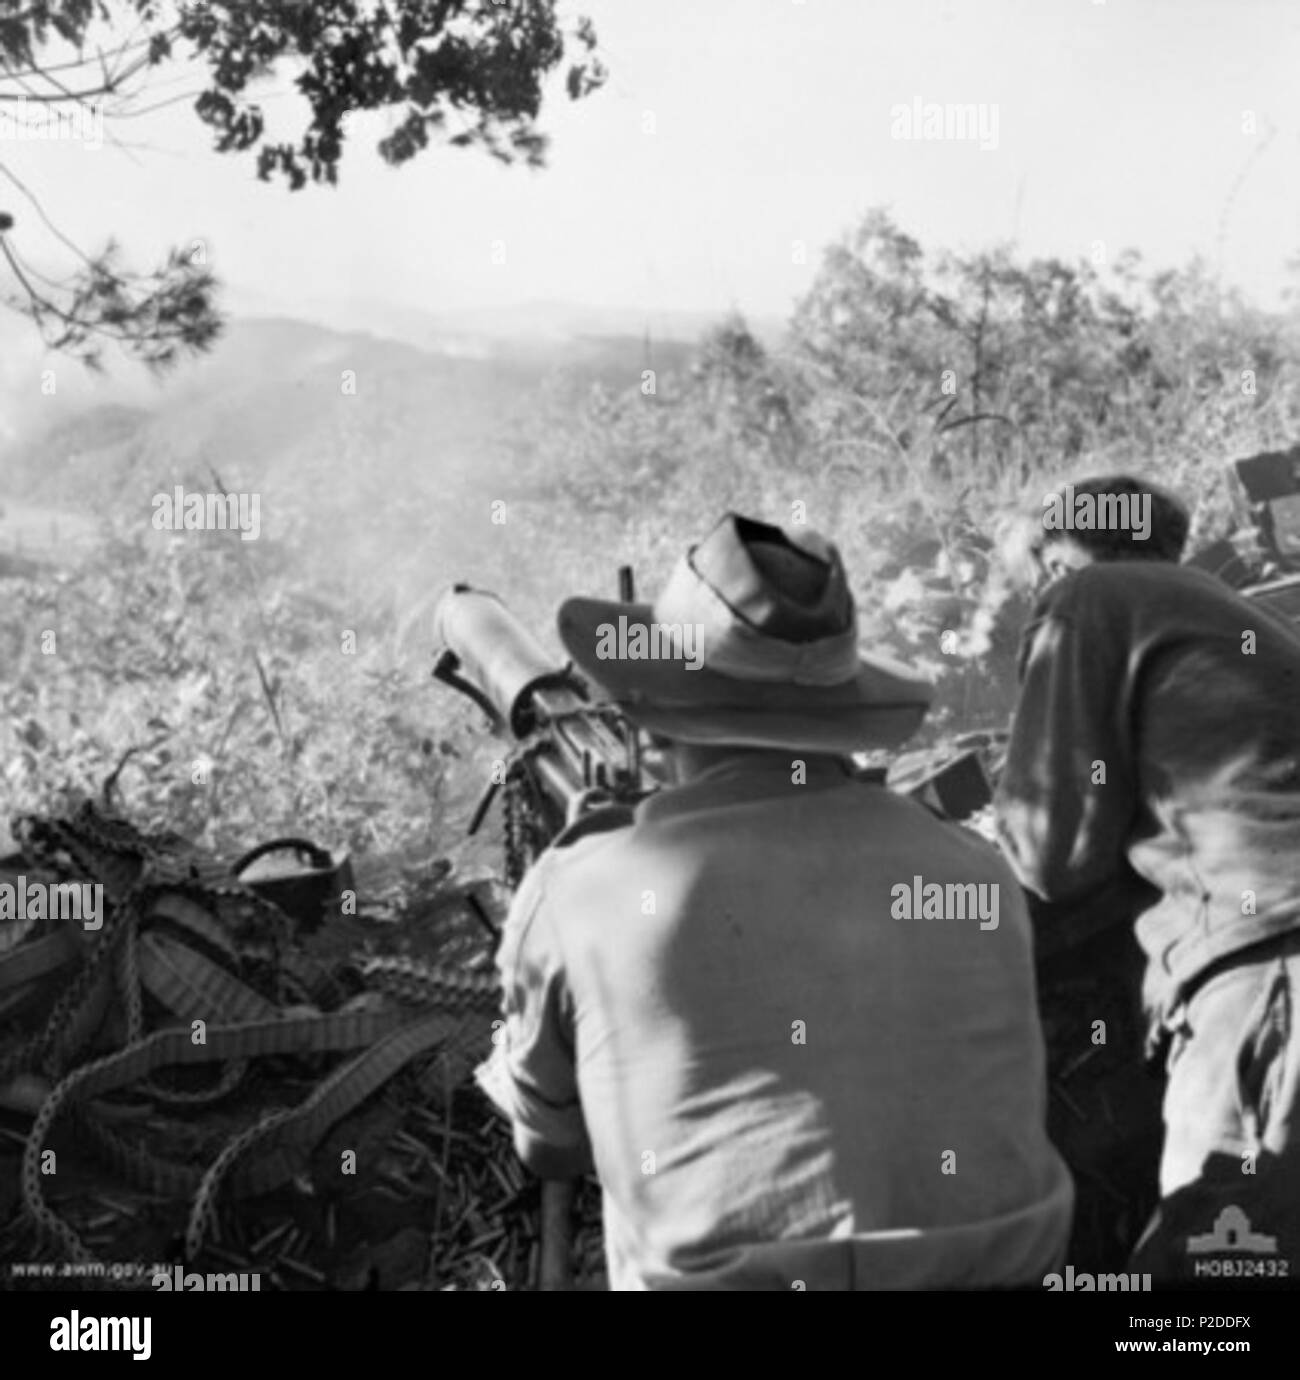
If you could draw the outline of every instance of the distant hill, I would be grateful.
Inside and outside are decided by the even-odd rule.
[[[692,344],[724,314],[719,312],[684,311],[655,307],[598,306],[541,300],[507,306],[452,310],[428,310],[406,304],[343,297],[296,305],[293,315],[343,332],[363,330],[439,352],[485,357],[503,349],[524,354],[540,347],[573,346],[584,340],[626,339],[653,346]],[[787,325],[781,317],[747,317],[751,331],[765,345],[775,344]],[[263,316],[279,315],[264,304],[259,310],[240,314]]]
[[[331,456],[344,466],[362,460],[373,476],[397,484],[432,465],[451,473],[460,464],[482,465],[482,451],[506,414],[517,413],[530,391],[544,384],[581,388],[597,381],[614,388],[634,385],[647,365],[662,370],[681,368],[692,353],[687,343],[623,337],[578,336],[561,344],[534,337],[520,341],[479,337],[476,352],[452,352],[358,331],[343,332],[295,319],[235,320],[212,353],[143,393],[136,379],[123,381],[124,401],[75,395],[50,397],[22,431],[0,447],[0,491],[73,508],[96,509],[146,502],[160,483],[172,483],[216,469],[225,483],[253,487],[327,476]]]
[[[333,591],[416,589],[482,562],[489,503],[512,489],[505,431],[524,427],[542,400],[599,383],[614,391],[637,386],[645,366],[669,373],[690,363],[692,343],[631,336],[578,335],[563,339],[474,336],[475,350],[419,346],[366,331],[341,330],[290,318],[234,319],[214,351],[159,383],[134,377],[87,386],[67,360],[57,366],[59,386],[54,396],[41,396],[33,374],[20,375],[22,386],[39,397],[20,430],[0,445],[0,497],[43,513],[116,517],[145,536],[152,532],[153,497],[178,485],[259,494],[263,543],[292,550],[297,568]],[[77,546],[63,544],[64,558],[74,559]]]

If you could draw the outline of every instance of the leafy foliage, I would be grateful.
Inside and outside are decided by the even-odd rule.
[[[120,522],[92,559],[54,579],[10,579],[5,586],[10,611],[0,629],[9,676],[0,687],[0,757],[7,810],[47,807],[65,794],[92,793],[120,766],[119,788],[134,817],[174,829],[231,854],[260,837],[307,832],[355,850],[427,852],[437,840],[445,757],[411,704],[409,679],[394,666],[388,648],[363,636],[349,653],[339,611],[296,586],[274,551],[253,557],[232,532],[139,533],[129,536]]]
[[[548,139],[537,128],[544,80],[576,49],[564,80],[569,97],[582,99],[605,81],[591,21],[581,17],[566,36],[551,0],[222,0],[37,0],[0,14],[0,111],[13,104],[25,114],[70,104],[108,121],[138,114],[154,67],[172,61],[206,68],[206,86],[197,94],[193,110],[212,129],[217,152],[256,151],[258,177],[283,180],[296,191],[311,182],[335,185],[347,137],[344,120],[355,111],[391,111],[395,124],[376,144],[381,157],[394,166],[409,162],[435,139],[456,148],[477,147],[504,164],[544,165]],[[100,367],[102,341],[111,340],[156,372],[170,367],[182,354],[203,352],[221,331],[214,275],[177,248],[153,274],[130,274],[120,267],[114,244],[94,256],[76,249],[79,267],[66,281],[49,280],[23,259],[12,237],[18,217],[0,207],[0,250],[20,290],[0,299],[35,322],[49,348],[68,351],[94,369]],[[292,139],[273,139],[251,87],[284,66],[297,68],[294,85],[308,107],[305,123]],[[36,198],[0,162],[0,170],[45,220]]]
[[[393,165],[408,161],[438,136],[454,147],[480,147],[500,161],[542,165],[547,141],[537,128],[544,79],[564,61],[567,41],[552,0],[242,0],[170,4],[155,0],[40,0],[0,19],[0,82],[43,73],[43,51],[54,36],[73,47],[89,73],[96,67],[86,51],[97,21],[129,33],[134,58],[123,66],[103,67],[98,81],[72,83],[77,99],[124,95],[143,70],[173,59],[194,59],[206,66],[208,84],[196,100],[195,113],[214,130],[218,152],[258,149],[259,177],[283,176],[295,190],[310,181],[335,183],[345,140],[344,119],[350,112],[391,109],[398,114],[397,127],[377,144],[381,155]],[[249,86],[285,61],[300,67],[294,84],[309,106],[308,121],[293,141],[268,142],[263,110],[249,95]],[[581,17],[567,39],[579,53],[564,75],[568,95],[577,100],[601,86],[605,75],[591,22]]]
[[[1028,606],[1001,554],[1008,512],[1039,512],[1046,491],[1085,472],[1134,471],[1181,494],[1193,509],[1193,550],[1242,526],[1248,515],[1224,473],[1228,460],[1292,440],[1300,423],[1295,323],[1256,310],[1214,281],[1198,261],[1179,271],[1146,272],[1137,254],[1122,254],[1108,270],[1051,259],[1023,260],[1006,247],[971,255],[929,254],[878,210],[828,251],[779,348],[768,350],[733,316],[702,340],[692,371],[594,391],[577,405],[556,395],[529,417],[515,441],[515,467],[527,492],[554,494],[553,542],[591,589],[609,588],[610,550],[640,561],[650,584],[713,517],[730,508],[818,527],[836,539],[854,576],[865,638],[933,674],[941,690],[928,736],[1003,722],[1012,702],[1017,633]]]
[[[1248,308],[1196,266],[1152,274],[1130,255],[1107,272],[996,252],[964,258],[929,254],[878,215],[830,252],[782,341],[764,344],[738,316],[719,322],[686,363],[655,371],[653,349],[590,386],[558,373],[540,388],[479,391],[470,370],[435,385],[423,356],[375,358],[360,397],[328,400],[308,372],[278,376],[268,401],[242,397],[220,421],[227,449],[210,457],[236,488],[262,491],[268,522],[262,540],[244,547],[228,533],[160,535],[121,515],[97,558],[46,582],[11,579],[2,653],[13,674],[0,693],[0,759],[9,764],[0,804],[29,804],[65,780],[93,790],[133,745],[121,787],[173,826],[234,845],[292,829],[377,849],[450,849],[448,817],[477,794],[489,749],[474,746],[474,714],[428,682],[436,594],[457,578],[498,591],[551,648],[555,604],[569,593],[613,594],[615,567],[631,562],[643,593],[653,591],[686,546],[727,509],[818,527],[839,544],[855,586],[864,645],[911,661],[936,679],[939,695],[918,747],[962,731],[1003,727],[1013,699],[1017,640],[1027,605],[1002,558],[1002,523],[1009,509],[1033,514],[1056,483],[1086,471],[1134,470],[1181,493],[1194,509],[1194,547],[1241,527],[1247,514],[1223,474],[1228,460],[1291,441],[1300,425],[1299,350],[1291,323]],[[189,489],[208,487],[208,475],[181,473],[168,455],[143,447],[124,474],[136,494],[183,480]],[[481,418],[518,390],[516,410],[486,436]],[[41,654],[39,633],[56,627],[60,652]],[[210,784],[193,782],[195,761],[213,759]],[[357,656],[339,651],[346,627],[358,630]]]
[[[178,249],[172,249],[161,267],[148,274],[130,273],[119,266],[119,250],[113,240],[63,284],[50,283],[24,264],[0,227],[0,251],[23,292],[4,296],[5,305],[34,321],[49,349],[68,352],[94,371],[102,370],[103,344],[112,340],[157,374],[175,366],[186,353],[197,354],[207,349],[222,331],[222,322],[213,309],[218,280],[208,269]]]

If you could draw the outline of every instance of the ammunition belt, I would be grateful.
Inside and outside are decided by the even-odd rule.
[[[325,1131],[418,1054],[444,1042],[458,1047],[468,1034],[464,1023],[443,1012],[412,1021],[408,1013],[391,1009],[372,1009],[208,1028],[204,1044],[195,1044],[189,1029],[161,1030],[130,1047],[81,1066],[61,1081],[44,1101],[27,1140],[22,1165],[23,1199],[30,1218],[76,1263],[95,1259],[73,1230],[53,1213],[43,1199],[40,1168],[43,1145],[54,1122],[64,1109],[132,1083],[163,1067],[287,1054],[324,1053],[364,1049],[367,1053],[334,1071],[300,1107],[278,1112],[230,1140],[209,1169],[195,1180],[195,1173],[133,1149],[110,1131],[99,1142],[114,1145],[116,1164],[156,1192],[196,1191],[186,1243],[190,1257],[201,1247],[204,1227],[211,1221],[217,1189],[228,1168],[256,1141],[265,1140],[263,1157],[240,1178],[242,1193],[267,1192],[300,1171],[303,1152],[313,1147]]]
[[[45,1237],[74,1262],[93,1262],[94,1256],[72,1228],[52,1211],[41,1192],[41,1160],[50,1129],[63,1112],[74,1114],[83,1139],[129,1180],[148,1191],[191,1199],[185,1250],[192,1259],[214,1219],[221,1186],[241,1195],[268,1191],[300,1173],[310,1152],[327,1130],[419,1055],[437,1048],[453,1058],[485,1045],[498,998],[494,976],[410,961],[356,956],[363,978],[423,1010],[383,1004],[379,995],[357,997],[352,1009],[292,1015],[283,1008],[337,998],[339,989],[324,966],[285,948],[292,927],[286,914],[174,835],[147,835],[86,802],[69,818],[21,816],[12,829],[28,862],[59,877],[101,882],[108,905],[100,929],[82,939],[73,925],[13,946],[0,955],[0,994],[42,980],[90,947],[39,1031],[0,1061],[0,1086],[18,1073],[40,1071],[52,1082],[25,1145],[21,1175],[23,1209]],[[143,1092],[160,1101],[191,1106],[226,1096],[240,1083],[252,1060],[275,1055],[324,1055],[356,1054],[326,1076],[301,1105],[273,1112],[228,1141],[208,1168],[170,1162],[135,1144],[96,1116],[92,1098],[141,1082]],[[125,1015],[125,1047],[86,1060],[116,991]],[[158,1085],[151,1077],[163,1069],[208,1064],[225,1065],[207,1087],[185,1090]],[[143,995],[145,990],[182,1024],[144,1033]],[[191,1034],[191,1021],[205,1021],[204,1037]],[[261,983],[254,986],[242,969],[257,968]]]
[[[500,1003],[500,989],[495,973],[450,968],[401,957],[368,957],[359,961],[359,969],[367,984],[402,1001],[423,1005],[436,1005],[444,1009],[478,1009],[495,1013]]]

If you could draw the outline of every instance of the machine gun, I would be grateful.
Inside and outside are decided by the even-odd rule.
[[[569,667],[559,667],[496,596],[459,583],[438,602],[435,629],[442,648],[432,675],[466,695],[484,711],[494,732],[512,744],[508,757],[493,768],[492,779],[471,818],[468,834],[476,833],[499,792],[503,798],[505,834],[505,881],[514,890],[537,857],[566,829],[600,810],[613,822],[629,818],[632,806],[662,783],[638,730],[611,707],[596,704],[587,684]],[[572,1183],[549,1179],[542,1184],[539,1288],[546,1290],[571,1289]],[[629,602],[634,598],[631,568],[619,569],[619,598]]]
[[[516,888],[529,866],[562,830],[596,810],[627,811],[662,782],[657,763],[645,749],[639,731],[613,708],[595,703],[589,688],[571,667],[558,667],[496,596],[459,584],[441,598],[436,613],[437,632],[443,648],[432,675],[465,694],[483,709],[494,731],[512,744],[511,754],[497,768],[472,817],[468,833],[476,833],[498,793],[503,793],[506,839],[506,883]],[[620,570],[620,599],[632,601],[632,573],[628,566]]]
[[[495,595],[458,585],[440,599],[436,616],[437,632],[443,648],[432,675],[470,697],[484,711],[494,731],[514,744],[510,757],[500,764],[473,814],[467,833],[476,833],[498,793],[504,791],[507,885],[515,889],[529,866],[562,831],[594,811],[627,811],[663,783],[663,767],[643,743],[638,730],[612,707],[593,702],[589,688],[571,668],[559,668]],[[917,798],[960,822],[987,807],[992,795],[979,753],[960,740],[955,751],[910,753],[895,759],[890,768],[864,768],[860,775]],[[632,602],[632,573],[626,566],[620,570],[620,600]]]

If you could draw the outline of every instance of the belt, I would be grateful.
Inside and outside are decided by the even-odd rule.
[[[1147,1036],[1144,1054],[1147,1061],[1163,1063],[1174,1029],[1181,1023],[1189,1003],[1210,981],[1243,964],[1265,961],[1276,953],[1293,947],[1300,951],[1300,919],[1295,927],[1253,942],[1222,955],[1200,969],[1180,985],[1175,999],[1164,1014],[1157,1013],[1152,1016]]]
[[[1264,961],[1270,957],[1275,950],[1283,950],[1290,946],[1300,949],[1300,918],[1297,918],[1296,926],[1229,952],[1214,960],[1185,981],[1180,990],[1176,1006],[1186,1006],[1198,991],[1214,978],[1242,964]]]

